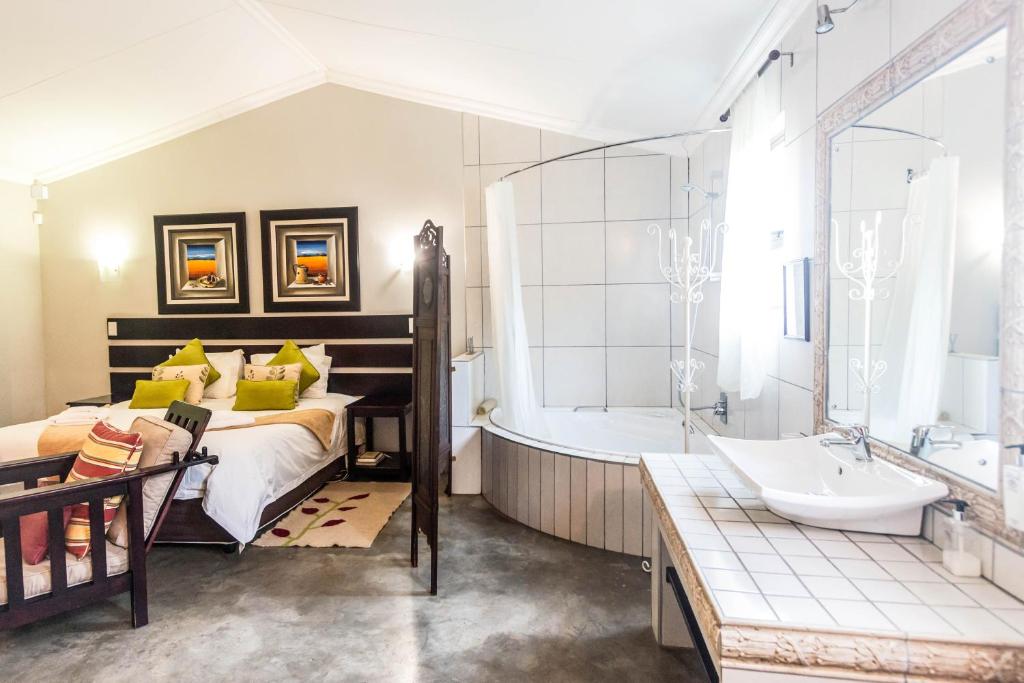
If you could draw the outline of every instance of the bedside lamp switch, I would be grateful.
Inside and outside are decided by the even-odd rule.
[[[118,334],[118,325],[116,321],[107,321],[107,331],[108,337],[116,337]]]

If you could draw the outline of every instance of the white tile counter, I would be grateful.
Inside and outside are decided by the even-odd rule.
[[[1024,681],[1024,604],[983,578],[958,578],[943,570],[940,550],[925,539],[829,530],[794,524],[771,513],[716,455],[644,454],[641,463],[641,478],[652,503],[664,545],[678,574],[722,680],[754,680],[753,671],[848,677],[857,680],[977,680]]]

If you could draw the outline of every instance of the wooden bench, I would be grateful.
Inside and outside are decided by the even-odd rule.
[[[129,473],[77,482],[36,487],[40,478],[57,476],[63,481],[74,464],[78,452],[46,457],[33,457],[0,465],[0,484],[22,483],[26,489],[0,496],[0,528],[3,537],[7,600],[0,608],[0,629],[14,628],[126,592],[131,592],[132,627],[144,626],[148,621],[146,558],[186,469],[204,463],[217,464],[217,456],[196,449],[210,419],[211,411],[181,402],[174,402],[163,419],[191,432],[192,440],[188,453],[179,458],[176,452],[173,463],[137,469]],[[47,513],[49,536],[49,591],[26,598],[21,548],[20,517],[43,511]],[[89,503],[90,538],[103,541],[95,542],[85,560],[92,565],[88,581],[68,586],[63,521],[64,507],[79,503]],[[126,496],[128,529],[127,569],[108,577],[108,547],[103,512],[103,499],[119,495]],[[144,531],[143,512],[143,485],[147,477],[175,473],[147,539]]]

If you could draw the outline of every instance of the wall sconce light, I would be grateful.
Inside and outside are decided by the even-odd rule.
[[[119,279],[121,275],[121,267],[125,258],[125,249],[122,242],[109,235],[104,235],[96,237],[93,247],[93,254],[96,261],[101,282],[111,282]]]
[[[33,200],[44,200],[48,199],[48,187],[37,180],[35,180],[30,187],[30,195]]]
[[[396,271],[401,272],[405,272],[411,269],[413,262],[413,256],[411,252],[408,238],[404,236],[399,238],[394,238],[391,242],[389,250],[389,258]]]
[[[817,11],[816,32],[820,35],[832,31],[835,27],[833,15],[844,13],[851,9],[860,0],[854,0],[851,4],[845,7],[832,9],[828,4],[818,4]]]

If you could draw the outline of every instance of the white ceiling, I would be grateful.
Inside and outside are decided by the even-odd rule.
[[[714,106],[726,107],[803,3],[798,0],[525,0],[499,3],[473,0],[155,0],[0,0],[0,177],[24,182],[64,177],[327,81],[403,98],[608,141],[685,129],[708,121]]]

